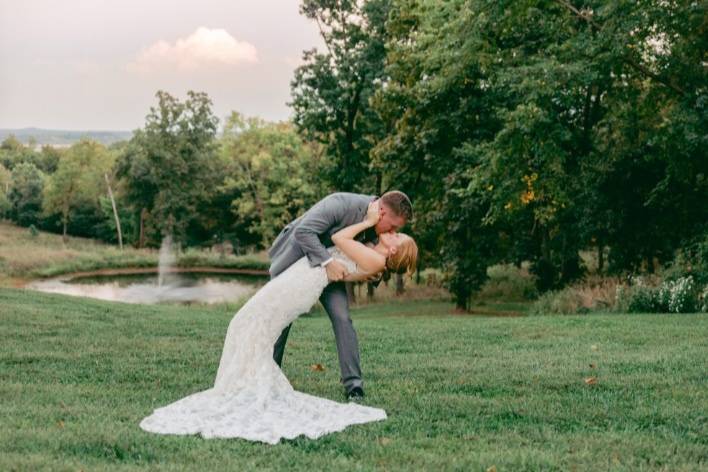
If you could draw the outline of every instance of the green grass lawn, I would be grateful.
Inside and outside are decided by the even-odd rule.
[[[387,409],[388,421],[355,426],[315,441],[301,438],[271,446],[239,440],[205,440],[200,437],[155,436],[140,430],[137,423],[154,409],[212,385],[232,307],[134,306],[0,288],[0,470],[376,470],[485,470],[494,465],[498,471],[546,470],[707,470],[708,458],[708,315],[604,315],[553,317],[496,317],[451,315],[452,305],[440,302],[410,302],[367,306],[352,313],[359,334],[368,404]],[[318,311],[295,322],[286,353],[285,372],[296,389],[337,400],[341,399],[334,342],[329,321]],[[598,377],[595,386],[584,383],[588,377]],[[310,368],[316,363],[324,365],[323,373]]]

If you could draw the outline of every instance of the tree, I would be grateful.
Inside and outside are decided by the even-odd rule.
[[[26,146],[13,135],[9,135],[0,145],[0,163],[7,169],[12,171],[16,165],[25,162],[29,162],[40,168],[37,164],[36,154],[33,150]]]
[[[323,162],[322,176],[332,188],[340,191],[381,192],[381,170],[371,168],[369,153],[375,142],[384,131],[370,104],[370,98],[383,79],[386,35],[385,22],[388,15],[390,0],[350,1],[304,0],[300,12],[316,22],[326,46],[326,53],[314,49],[303,53],[304,65],[297,68],[291,84],[295,125],[305,138],[323,144],[327,160]]]
[[[374,147],[375,165],[409,180],[419,214],[422,207],[428,221],[425,240],[441,244],[443,253],[460,239],[465,243],[453,250],[450,278],[459,305],[464,306],[469,290],[459,283],[461,268],[478,274],[486,259],[475,254],[493,254],[492,261],[531,261],[541,289],[560,287],[583,274],[577,251],[593,245],[610,246],[614,270],[636,268],[639,261],[667,260],[686,236],[699,233],[707,217],[705,174],[706,114],[705,72],[700,63],[705,46],[703,9],[695,5],[650,0],[639,2],[583,2],[578,7],[568,1],[510,1],[464,0],[444,2],[401,0],[394,2],[387,26],[389,39],[386,71],[390,78],[375,96],[375,107],[390,133]],[[479,240],[470,244],[463,234],[450,239],[462,221]],[[496,234],[494,251],[487,250],[489,237]]]
[[[4,217],[10,214],[11,206],[8,196],[9,191],[12,180],[12,176],[11,172],[6,169],[1,163],[0,166],[0,217]]]
[[[103,145],[94,141],[83,140],[70,147],[59,161],[56,172],[47,178],[47,184],[44,189],[43,207],[46,215],[61,214],[62,234],[66,241],[69,222],[80,209],[87,210],[92,214],[87,221],[93,220],[100,209],[99,204],[99,197],[106,193],[102,175],[109,171],[113,163],[112,156]],[[83,228],[82,234],[92,234],[92,228]]]
[[[219,170],[217,165],[215,137],[218,121],[211,111],[212,102],[205,93],[189,91],[187,99],[181,102],[166,92],[160,91],[156,94],[158,101],[157,107],[151,107],[144,128],[137,131],[122,153],[118,164],[117,175],[125,181],[126,197],[132,206],[140,228],[148,224],[147,231],[151,243],[157,245],[164,235],[172,234],[175,241],[182,244],[193,242],[203,236],[199,210],[200,206],[209,201],[219,181]],[[141,237],[140,246],[144,242]]]
[[[321,195],[321,183],[318,178],[318,147],[314,144],[303,142],[289,123],[268,123],[256,118],[245,118],[234,111],[227,120],[221,142],[222,159],[225,166],[225,181],[221,189],[222,194],[230,196],[230,209],[235,218],[234,224],[247,229],[251,241],[262,247],[267,247],[274,240],[281,228],[308,209]]]
[[[8,197],[9,202],[11,206],[10,213],[10,218],[18,224],[24,226],[28,226],[34,224],[38,224],[40,220],[42,203],[42,193],[44,185],[44,176],[40,170],[33,164],[29,163],[21,163],[14,168],[12,174],[12,180]]]

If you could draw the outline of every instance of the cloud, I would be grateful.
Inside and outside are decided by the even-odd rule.
[[[161,40],[144,49],[139,53],[134,61],[128,64],[128,70],[142,72],[158,69],[192,70],[206,66],[222,65],[231,66],[258,62],[258,55],[255,46],[245,41],[238,41],[224,29],[212,29],[201,27],[185,38],[178,38],[174,44]]]

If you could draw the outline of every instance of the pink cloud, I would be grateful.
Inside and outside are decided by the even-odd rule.
[[[245,41],[239,41],[232,36],[224,29],[211,29],[204,27],[200,27],[186,38],[178,38],[173,44],[164,40],[160,40],[139,52],[135,60],[128,64],[128,70],[132,71],[145,72],[156,69],[194,70],[201,67],[219,65],[233,66],[258,62],[257,47]]]

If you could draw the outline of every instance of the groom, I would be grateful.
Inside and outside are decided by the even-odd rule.
[[[360,364],[357,336],[350,317],[347,295],[343,279],[348,275],[345,266],[332,258],[326,248],[334,245],[330,237],[341,229],[364,220],[369,204],[378,197],[351,193],[333,193],[318,202],[304,214],[286,226],[277,237],[268,252],[271,262],[269,271],[272,278],[278,275],[303,256],[307,256],[311,266],[324,266],[331,283],[323,291],[320,300],[328,314],[334,330],[341,372],[341,378],[348,400],[360,400],[364,395]],[[361,243],[377,243],[379,234],[399,230],[412,216],[412,206],[408,197],[401,191],[390,191],[380,197],[380,220],[374,227],[356,236]],[[291,325],[285,328],[274,346],[274,359],[278,365],[282,365],[284,350]]]

